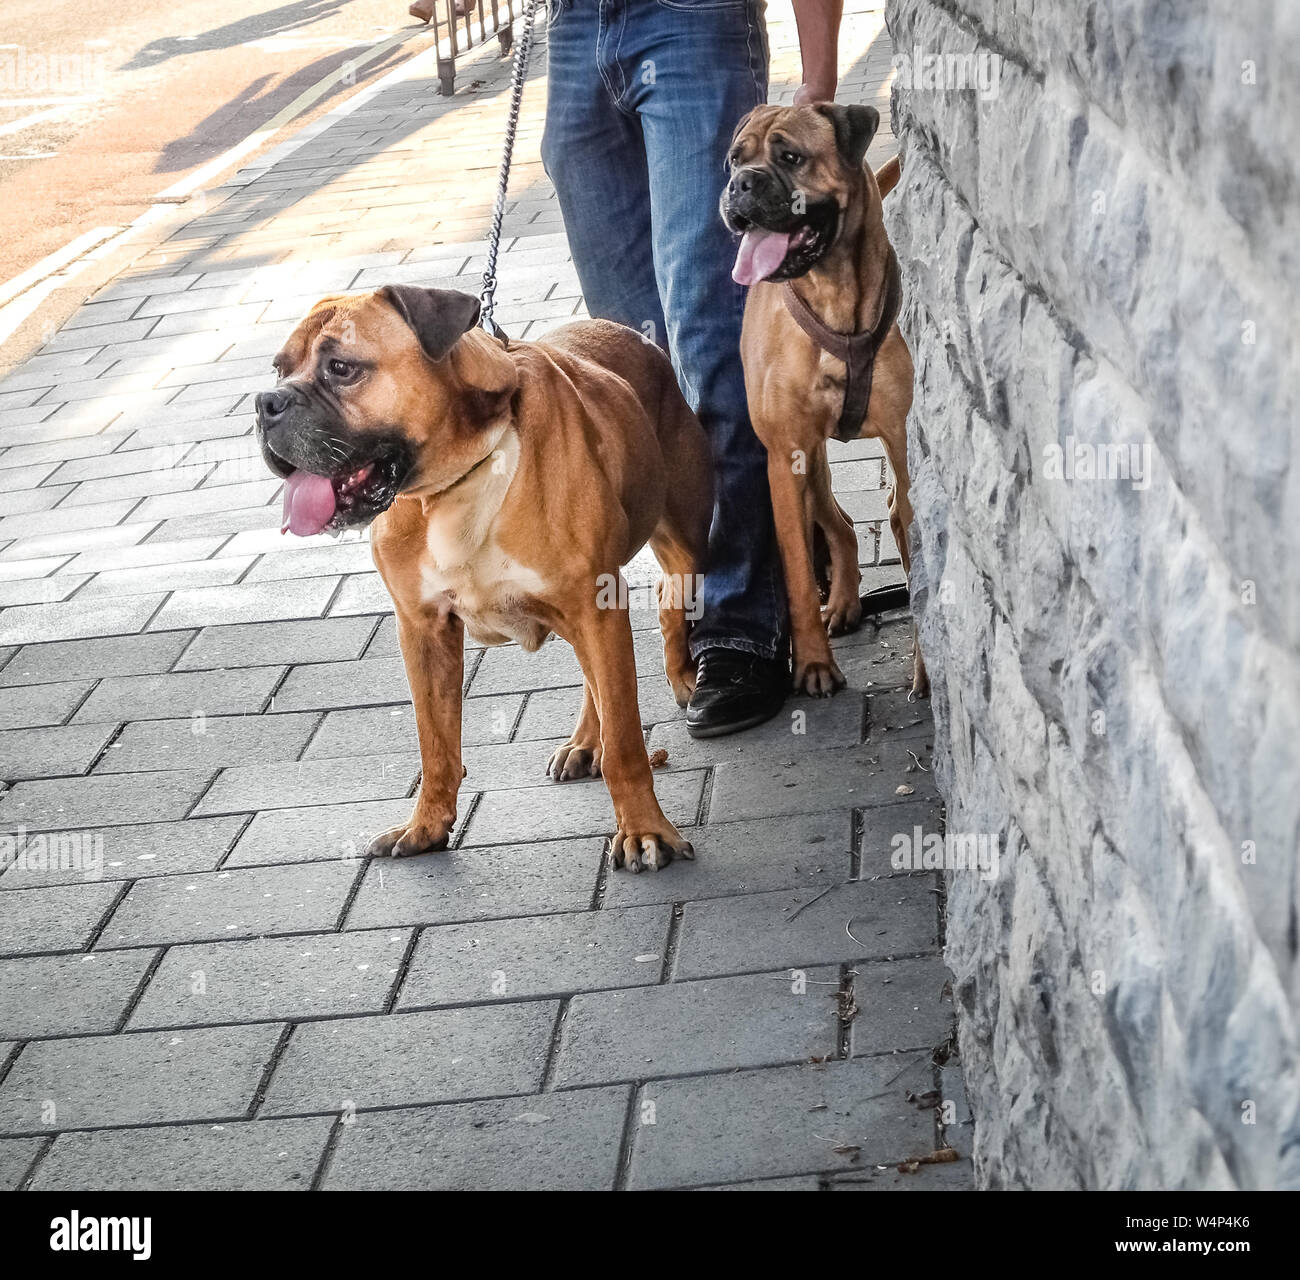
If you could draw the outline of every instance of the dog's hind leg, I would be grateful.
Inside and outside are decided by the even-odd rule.
[[[663,641],[665,672],[678,706],[685,707],[695,687],[695,666],[689,654],[689,616],[694,613],[698,604],[701,579],[697,571],[702,558],[683,542],[681,530],[673,529],[666,518],[651,536],[650,545],[662,571],[656,586],[659,622]]]
[[[835,635],[854,629],[861,619],[860,585],[861,575],[858,563],[857,539],[853,524],[833,496],[830,470],[823,443],[810,461],[810,486],[813,518],[826,536],[831,561],[830,584],[826,604],[822,611],[822,619],[829,633]]]
[[[550,758],[546,769],[547,775],[556,781],[567,781],[583,777],[599,777],[601,772],[600,716],[590,683],[584,680],[583,698],[580,711],[569,741],[557,748]]]

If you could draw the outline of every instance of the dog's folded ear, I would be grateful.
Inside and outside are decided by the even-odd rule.
[[[866,153],[879,127],[881,117],[875,108],[863,105],[845,105],[830,103],[820,103],[815,106],[815,110],[827,117],[834,127],[838,152],[847,166],[856,169],[862,166]]]
[[[470,295],[457,291],[406,285],[387,285],[378,291],[398,312],[416,335],[425,354],[433,361],[444,359],[461,336],[477,325],[480,313],[480,302]]]

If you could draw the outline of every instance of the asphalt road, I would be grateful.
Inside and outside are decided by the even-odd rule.
[[[275,6],[263,0],[224,0],[219,4],[182,0],[4,0],[0,7],[0,282],[6,281],[91,228],[126,224],[148,208],[154,196],[255,132],[307,89],[404,30],[411,36],[337,84],[295,122],[298,126],[429,44],[432,35],[406,13],[407,0],[300,0]]]

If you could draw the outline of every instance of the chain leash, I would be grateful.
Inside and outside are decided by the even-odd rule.
[[[504,341],[507,337],[494,321],[497,262],[513,151],[521,107],[522,95],[532,45],[534,17],[540,0],[526,0],[522,16],[522,29],[513,54],[509,110],[487,251],[486,263],[481,285],[480,298],[481,303],[480,322],[487,333]]]

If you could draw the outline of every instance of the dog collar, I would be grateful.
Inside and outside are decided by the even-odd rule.
[[[888,258],[882,309],[875,325],[858,333],[846,334],[829,328],[796,292],[791,281],[785,281],[784,298],[787,309],[798,326],[822,349],[846,365],[846,379],[843,406],[833,435],[838,441],[847,442],[857,437],[867,416],[876,354],[896,320],[901,306],[901,276],[897,260],[891,248]]]

